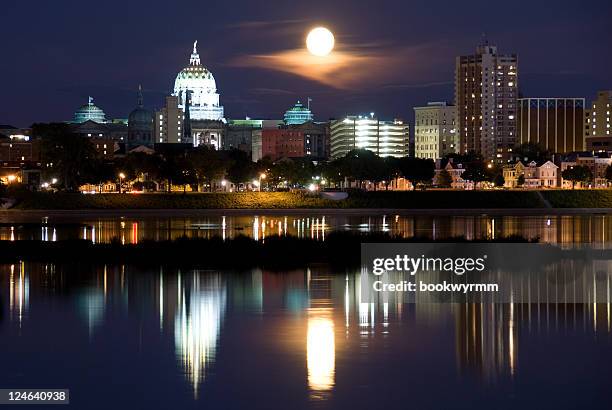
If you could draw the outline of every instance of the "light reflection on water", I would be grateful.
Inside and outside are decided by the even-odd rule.
[[[181,275],[177,275],[178,307],[175,318],[174,335],[176,352],[183,368],[187,379],[193,387],[195,399],[197,399],[200,385],[205,379],[207,370],[214,364],[222,320],[225,312],[226,298],[226,289],[219,275],[200,275],[192,272],[186,280]],[[164,308],[160,304],[160,311]]]
[[[109,354],[106,372],[114,375],[133,365],[138,370],[138,354],[122,354],[119,346],[137,341],[139,351],[154,349],[156,359],[143,366],[141,377],[154,388],[163,388],[173,402],[189,407],[189,403],[215,401],[217,408],[242,408],[238,398],[219,393],[219,384],[234,383],[235,390],[248,389],[236,375],[245,372],[260,374],[261,380],[248,380],[261,390],[282,389],[284,385],[303,384],[308,402],[333,402],[343,397],[342,385],[362,384],[374,388],[380,383],[375,373],[368,377],[368,369],[383,366],[396,372],[408,372],[424,356],[454,357],[454,361],[442,360],[429,364],[444,374],[458,374],[461,380],[475,379],[480,386],[508,386],[516,382],[547,377],[554,379],[568,377],[563,374],[549,374],[549,369],[533,369],[525,357],[540,341],[555,336],[556,343],[569,346],[580,335],[592,335],[593,348],[599,345],[603,363],[612,358],[611,316],[610,299],[581,304],[514,303],[505,304],[459,303],[440,304],[423,302],[404,304],[393,299],[380,299],[373,303],[362,303],[360,288],[364,283],[359,272],[339,274],[322,267],[280,273],[255,270],[240,273],[230,272],[158,269],[151,272],[128,266],[108,266],[72,272],[61,266],[21,263],[0,266],[2,297],[8,296],[8,319],[0,322],[0,335],[5,345],[0,360],[10,363],[9,354],[23,344],[35,346],[36,330],[45,330],[48,321],[57,323],[57,332],[45,335],[53,343],[60,343],[66,338],[73,347],[81,349],[74,358],[89,354]],[[35,375],[28,371],[42,367],[44,374],[54,375],[43,362],[16,355],[15,360],[27,360],[20,383]],[[259,369],[284,368],[282,375],[264,375]],[[95,382],[88,373],[64,376],[67,380],[82,378]],[[403,388],[404,380],[384,379],[384,383]],[[0,375],[0,383],[10,383],[13,366],[8,366],[6,379]],[[259,333],[275,337],[258,345]],[[301,339],[296,345],[283,343],[284,337]],[[248,352],[246,361],[232,359],[244,350]],[[125,327],[138,329],[138,334],[125,333]],[[454,382],[452,377],[444,381],[452,391]],[[277,341],[285,348],[270,351]],[[227,327],[240,342],[228,338]],[[445,403],[445,397],[434,397],[433,402]],[[70,302],[64,310],[58,308],[65,299]],[[188,387],[189,396],[183,395],[181,386]],[[175,356],[174,365],[163,359]],[[290,403],[278,403],[278,408],[286,408]],[[485,390],[468,391],[477,394]],[[160,402],[158,408],[168,408]]]
[[[273,235],[282,236],[286,235],[323,240],[332,231],[369,232],[383,232],[404,237],[426,237],[434,239],[453,237],[464,237],[468,239],[492,239],[504,236],[519,235],[528,238],[539,238],[541,242],[565,244],[583,242],[612,246],[612,215],[526,215],[520,216],[508,215],[492,216],[479,214],[475,215],[438,216],[434,215],[370,215],[366,213],[357,215],[310,215],[306,213],[302,215],[265,215],[267,214],[170,217],[106,217],[92,218],[66,215],[39,219],[26,215],[20,217],[10,214],[11,220],[0,223],[0,240],[34,239],[48,241],[79,238],[99,242],[109,242],[114,239],[124,243],[136,243],[143,240],[169,240],[185,236],[190,237],[209,238],[215,236],[225,239],[245,235],[260,240]]]

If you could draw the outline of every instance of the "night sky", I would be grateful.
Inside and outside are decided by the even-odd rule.
[[[523,96],[593,98],[597,90],[612,89],[612,1],[519,0],[507,1],[480,0],[326,1],[303,0],[147,1],[2,0],[0,7],[0,123],[28,127],[32,122],[70,120],[76,108],[86,102],[89,94],[110,118],[125,118],[136,103],[137,84],[142,84],[147,108],[160,108],[164,96],[171,92],[177,72],[187,65],[193,42],[197,39],[201,61],[215,76],[227,118],[277,118],[298,99],[311,98],[315,119],[322,120],[347,114],[376,112],[382,118],[413,118],[412,108],[430,101],[453,100],[454,57],[471,53],[484,35],[503,52],[519,54],[519,84]],[[346,58],[341,68],[329,74],[315,72],[299,58],[308,29],[321,24],[335,32],[338,57]]]

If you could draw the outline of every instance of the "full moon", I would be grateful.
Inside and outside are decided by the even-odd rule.
[[[322,57],[327,55],[333,50],[335,42],[334,36],[331,31],[326,28],[322,27],[316,27],[309,32],[306,39],[306,44],[307,48],[311,54]]]

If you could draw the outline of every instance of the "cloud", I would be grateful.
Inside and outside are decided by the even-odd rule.
[[[437,87],[445,86],[454,84],[454,81],[440,81],[436,82],[419,83],[411,84],[391,84],[383,86],[383,88],[388,89],[417,89]]]
[[[301,19],[285,19],[283,20],[263,20],[243,21],[230,24],[226,27],[234,29],[259,29],[269,27],[273,27],[278,28],[279,25],[289,25],[302,23],[307,20]]]
[[[292,91],[282,89],[270,88],[266,88],[260,87],[262,88],[252,88],[249,90],[252,94],[265,95],[292,95],[295,93]]]
[[[286,50],[265,54],[248,55],[235,58],[228,65],[238,67],[251,67],[288,73],[337,89],[350,90],[362,90],[381,86],[396,81],[404,81],[409,78],[415,81],[417,85],[396,88],[416,88],[430,80],[431,84],[431,67],[439,63],[439,51],[432,45],[427,44],[410,47],[386,47],[374,44],[364,44],[356,46],[350,46],[346,45],[342,48],[336,49],[326,57],[320,57],[312,55],[304,48]]]

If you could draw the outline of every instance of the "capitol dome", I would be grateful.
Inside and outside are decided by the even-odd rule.
[[[138,106],[129,114],[128,121],[128,146],[153,145],[153,113],[145,108],[144,107],[141,87],[139,85],[138,98]]]
[[[197,41],[195,41],[189,64],[176,77],[174,88],[174,95],[178,97],[179,101],[179,108],[185,110],[187,95],[190,94],[189,109],[189,118],[192,120],[222,120],[224,115],[224,109],[219,103],[219,95],[217,92],[215,79],[211,72],[205,67],[201,65],[199,54],[197,52]]]
[[[74,114],[74,118],[73,123],[83,123],[90,120],[99,123],[105,123],[106,121],[105,114],[103,110],[93,104],[93,98],[88,96],[88,103],[80,107]]]

